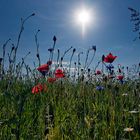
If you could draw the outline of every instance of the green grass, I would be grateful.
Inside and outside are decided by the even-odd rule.
[[[65,78],[62,82],[58,81],[52,84],[46,83],[48,88],[46,92],[42,92],[38,94],[34,95],[31,92],[32,87],[33,83],[29,81],[28,82],[18,81],[13,83],[7,88],[8,81],[0,80],[0,109],[1,107],[0,116],[0,139],[5,140],[12,139],[12,140],[16,139],[25,140],[29,139],[34,140],[50,139],[53,140],[86,140],[84,139],[91,140],[118,140],[125,139],[140,140],[140,113],[133,114],[129,112],[135,109],[140,111],[139,101],[140,95],[140,89],[137,87],[136,89],[136,84],[130,81],[122,85],[118,83],[114,83],[110,84],[106,83],[101,84],[106,88],[101,91],[97,91],[96,88],[97,83],[93,84],[87,84],[83,82],[80,82],[76,84],[71,83]],[[124,129],[128,127],[131,127],[135,129],[131,132],[125,132]],[[45,135],[44,133],[47,126],[49,129],[49,133]],[[54,115],[54,119],[50,119],[52,114]],[[128,94],[127,96],[123,96],[124,92]]]

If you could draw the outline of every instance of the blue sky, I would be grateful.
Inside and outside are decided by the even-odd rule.
[[[76,0],[0,0],[0,55],[2,55],[2,45],[8,38],[12,38],[12,43],[16,43],[18,34],[20,27],[20,18],[23,17],[23,18],[33,13],[37,14],[26,22],[24,32],[23,32],[18,52],[18,56],[19,60],[23,57],[31,50],[31,54],[26,60],[27,64],[33,65],[33,61],[37,62],[36,55],[36,48],[34,39],[34,35],[39,28],[41,30],[38,35],[39,42],[40,46],[40,54],[42,63],[46,62],[48,58],[48,48],[52,47],[53,43],[52,39],[54,35],[57,37],[56,49],[60,48],[61,54],[72,45],[78,52],[83,51],[82,61],[84,61],[87,49],[93,45],[97,45],[97,51],[95,60],[93,64],[96,64],[103,54],[107,54],[110,52],[118,56],[114,63],[115,65],[120,64],[127,66],[128,65],[136,64],[140,62],[140,40],[133,42],[133,39],[138,35],[132,32],[133,25],[130,21],[130,12],[127,7],[132,7],[135,9],[140,10],[140,0]],[[86,7],[92,9],[95,21],[93,25],[92,23],[89,28],[88,28],[84,37],[81,34],[80,28],[74,24],[74,20],[73,15],[74,11],[79,10],[83,4]],[[70,52],[65,60],[68,61],[72,52]],[[11,47],[10,42],[7,48],[7,52]],[[74,56],[74,61],[77,61],[77,55]]]

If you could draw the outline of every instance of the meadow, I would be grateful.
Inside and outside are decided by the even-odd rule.
[[[75,55],[76,49],[72,47],[66,50],[61,57],[58,49],[57,52],[57,60],[55,64],[53,62],[55,46],[57,42],[57,38],[53,36],[53,47],[48,50],[49,58],[47,64],[41,64],[40,60],[39,47],[37,35],[40,30],[37,31],[35,37],[36,48],[37,50],[36,57],[38,61],[37,67],[33,69],[26,63],[25,59],[30,53],[23,57],[21,62],[17,62],[17,55],[23,31],[24,31],[24,23],[35,15],[34,12],[33,14],[24,19],[21,20],[21,27],[18,36],[17,43],[12,45],[11,51],[7,55],[6,48],[11,39],[8,39],[3,45],[3,51],[2,56],[0,59],[0,139],[3,140],[69,140],[140,140],[140,72],[140,64],[136,64],[131,68],[119,65],[114,68],[113,62],[117,60],[117,56],[115,56],[111,53],[101,56],[97,66],[91,68],[96,52],[96,45],[87,50],[84,66],[81,65],[80,56],[81,52],[78,53],[78,61],[74,63],[74,69],[72,69],[73,57]],[[65,68],[63,66],[63,61],[69,51],[71,55],[69,62],[69,66]],[[89,59],[89,53],[93,51],[93,57]],[[8,64],[5,64],[5,59],[8,59]],[[97,67],[101,64],[102,68]]]

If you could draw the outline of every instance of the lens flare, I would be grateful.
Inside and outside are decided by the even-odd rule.
[[[81,9],[76,11],[75,18],[76,21],[79,26],[80,24],[82,31],[83,36],[85,33],[86,28],[91,24],[92,18],[91,10],[85,8],[81,8]]]

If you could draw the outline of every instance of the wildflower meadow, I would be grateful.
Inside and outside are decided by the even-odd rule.
[[[0,140],[140,140],[140,63],[136,64],[131,67],[120,65],[122,64],[114,65],[119,56],[113,52],[109,52],[106,54],[100,56],[98,62],[93,61],[99,46],[93,45],[85,52],[77,52],[76,48],[73,47],[67,48],[60,54],[61,50],[56,48],[59,37],[53,36],[51,41],[53,46],[48,49],[47,54],[49,57],[46,63],[42,63],[40,58],[41,56],[38,36],[39,30],[35,33],[36,55],[34,58],[38,60],[34,65],[34,67],[30,67],[25,59],[32,53],[28,52],[26,56],[22,58],[22,60],[17,59],[18,50],[20,46],[21,39],[23,35],[24,29],[29,25],[24,23],[30,20],[36,16],[34,13],[21,20],[21,26],[17,38],[17,42],[13,44],[10,38],[2,45],[2,56],[0,56]],[[64,66],[64,61],[68,54],[71,56],[67,67]],[[7,53],[7,46],[12,45],[11,50]],[[85,55],[85,61],[81,62],[82,55]],[[77,59],[75,60],[72,58],[76,55]],[[89,53],[92,53],[92,57],[89,57]],[[95,66],[91,66],[94,62]],[[134,12],[132,8],[130,10]],[[54,58],[55,55],[56,61]]]

